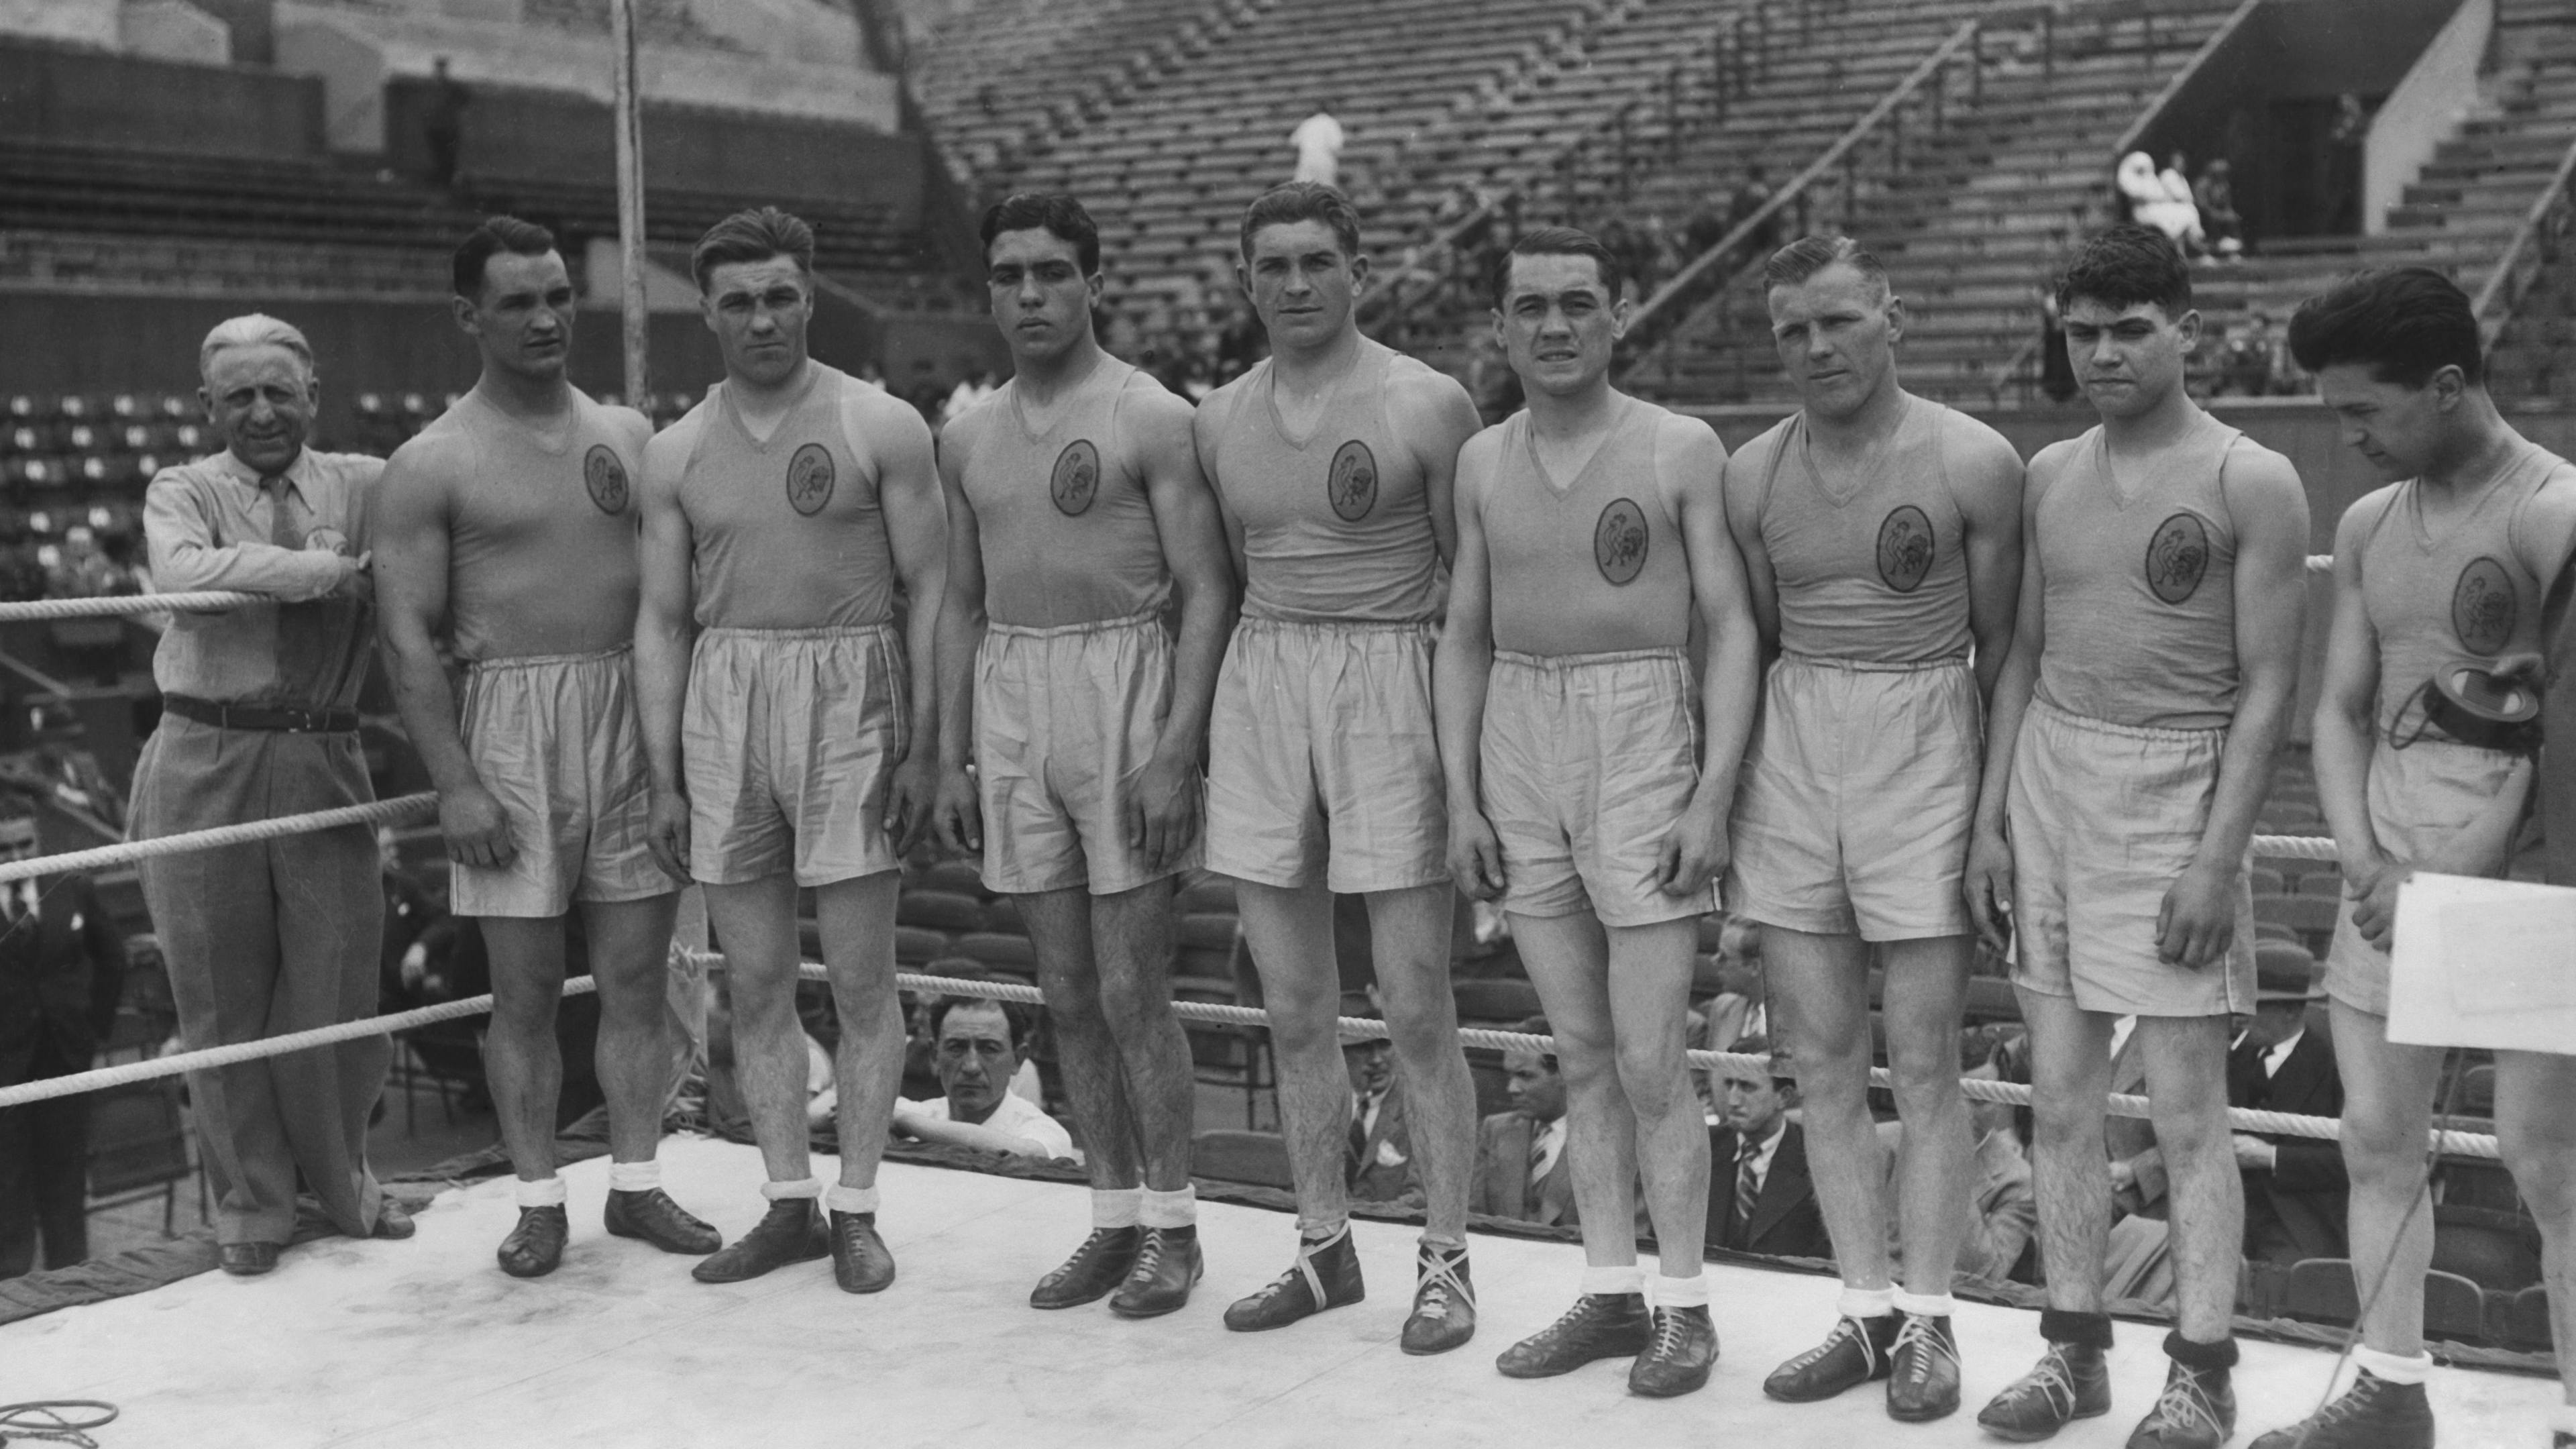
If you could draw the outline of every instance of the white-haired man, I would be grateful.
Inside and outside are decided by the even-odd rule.
[[[131,833],[137,840],[371,801],[355,706],[372,650],[367,512],[380,461],[305,447],[320,394],[309,343],[292,325],[257,314],[219,324],[200,348],[201,399],[224,452],[156,475],[146,494],[145,529],[154,579],[165,591],[232,590],[263,596],[263,603],[173,617],[153,661],[165,713],[135,768]],[[374,839],[364,824],[143,861],[140,880],[165,958],[185,1044],[194,1049],[279,1035],[363,1017],[374,1009],[383,904]],[[350,1236],[410,1237],[412,1223],[380,1190],[365,1161],[366,1128],[389,1061],[385,1038],[372,1037],[191,1074],[196,1130],[213,1192],[221,1267],[238,1276],[270,1271],[293,1229],[299,1178],[334,1224]]]

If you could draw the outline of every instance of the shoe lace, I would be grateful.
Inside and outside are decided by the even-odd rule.
[[[2374,1408],[2382,1380],[2365,1373],[2357,1377],[2351,1388],[2319,1409],[2306,1423],[2310,1430],[2328,1427],[2361,1415]]]
[[[2200,1374],[2184,1371],[2173,1375],[2160,1395],[2151,1416],[2176,1427],[2192,1427],[2196,1421],[2216,1430],[2219,1426],[2217,1413],[2209,1398]]]
[[[1346,1225],[1337,1235],[1320,1241],[1301,1241],[1296,1259],[1290,1268],[1255,1293],[1255,1297],[1264,1301],[1272,1299],[1303,1283],[1315,1303],[1322,1306],[1327,1300],[1321,1276],[1313,1264],[1313,1259],[1348,1235],[1349,1229]]]
[[[2053,1346],[2032,1370],[2011,1389],[2022,1402],[2036,1396],[2046,1397],[2052,1412],[2061,1417],[2072,1410],[2076,1397],[2069,1366],[2062,1351]]]
[[[1149,1230],[1142,1235],[1140,1244],[1129,1274],[1130,1278],[1150,1278],[1158,1274],[1165,1247],[1163,1235],[1159,1232]]]
[[[1465,1253],[1452,1255],[1424,1254],[1419,1261],[1421,1276],[1417,1289],[1415,1315],[1444,1321],[1449,1315],[1453,1298],[1472,1308],[1475,1302],[1473,1290],[1459,1275],[1458,1270],[1465,1262]]]
[[[1892,1357],[1906,1364],[1908,1377],[1917,1384],[1928,1378],[1936,1362],[1945,1359],[1956,1363],[1956,1349],[1935,1330],[1932,1318],[1903,1314],[1892,1350]]]
[[[1646,1357],[1656,1359],[1671,1359],[1679,1357],[1688,1331],[1681,1311],[1671,1309],[1658,1309],[1653,1312],[1654,1334]]]
[[[1875,1368],[1876,1349],[1867,1334],[1853,1318],[1844,1317],[1837,1320],[1836,1325],[1819,1345],[1795,1357],[1782,1367],[1787,1371],[1793,1372],[1806,1370],[1831,1355],[1846,1341],[1856,1341],[1860,1344],[1866,1365]]]

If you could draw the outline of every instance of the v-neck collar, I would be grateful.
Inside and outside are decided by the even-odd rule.
[[[1894,426],[1867,451],[1853,475],[1857,479],[1847,491],[1838,489],[1818,464],[1812,446],[1812,429],[1802,409],[1795,432],[1801,465],[1815,482],[1819,493],[1830,506],[1838,510],[1848,506],[1868,493],[1883,475],[1903,431],[1911,421],[1913,413],[1910,395],[1906,395],[1900,403]]]
[[[1367,354],[1364,348],[1355,352],[1350,366],[1329,385],[1318,403],[1314,420],[1302,438],[1291,430],[1277,400],[1279,369],[1275,359],[1271,360],[1259,388],[1273,428],[1280,440],[1296,451],[1305,452],[1325,431],[1325,423],[1333,414],[1335,405],[1366,361]]]
[[[1629,415],[1627,400],[1623,400],[1612,418],[1570,479],[1560,485],[1545,462],[1538,445],[1539,440],[1534,416],[1524,415],[1527,420],[1523,432],[1523,444],[1535,475],[1551,496],[1560,501],[1570,497],[1580,488]]]
[[[807,401],[820,380],[822,364],[808,360],[806,381],[780,413],[767,438],[754,434],[736,396],[734,384],[729,380],[720,391],[726,416],[745,442],[757,453],[765,454],[786,429],[787,422]]]

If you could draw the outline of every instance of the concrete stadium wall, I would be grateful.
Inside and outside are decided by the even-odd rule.
[[[215,65],[186,64],[42,43],[0,39],[0,133],[15,139],[195,154],[271,159],[320,155],[323,135],[323,87],[309,78]]]
[[[643,124],[647,187],[734,194],[862,200],[887,208],[904,226],[914,224],[923,204],[925,149],[920,138],[819,120],[648,103]],[[474,86],[464,115],[459,169],[476,178],[614,185],[614,135],[610,108],[586,97],[559,91]],[[428,163],[422,120],[434,89],[425,81],[397,77],[384,86],[386,163],[404,174],[425,175]]]

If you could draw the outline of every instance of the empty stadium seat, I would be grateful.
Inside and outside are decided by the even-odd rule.
[[[1294,1189],[1283,1135],[1277,1133],[1243,1130],[1215,1129],[1199,1132],[1193,1140],[1192,1176],[1232,1183]]]

